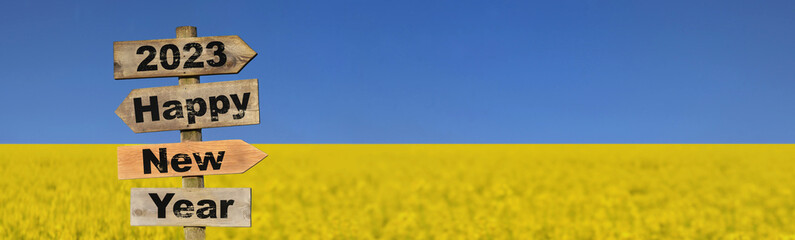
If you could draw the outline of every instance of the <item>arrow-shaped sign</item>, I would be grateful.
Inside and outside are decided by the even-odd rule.
[[[243,173],[265,158],[267,154],[241,140],[225,140],[221,141],[189,142],[167,144],[160,144],[129,146],[122,146],[117,148],[118,164],[118,179],[129,179],[186,176],[228,174],[236,174]]]
[[[172,77],[238,73],[249,61],[257,55],[239,36],[213,36],[211,37],[198,37],[134,41],[122,41],[114,42],[114,79],[152,78],[157,77]]]
[[[117,109],[116,113],[135,133],[149,132],[233,126],[259,124],[259,104],[257,79],[173,86],[152,88],[136,89],[131,92]]]

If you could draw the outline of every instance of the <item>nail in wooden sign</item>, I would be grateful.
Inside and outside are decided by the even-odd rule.
[[[123,146],[117,148],[118,164],[118,179],[126,179],[208,175],[244,173],[268,155],[253,146],[241,140],[223,140],[221,141],[189,142],[166,144]]]
[[[114,75],[115,79],[193,76],[220,74],[234,74],[240,72],[245,65],[257,55],[239,36],[213,36],[211,37],[197,37],[135,41],[120,41],[114,42]]]
[[[259,110],[258,83],[257,79],[173,86],[152,88],[136,89],[131,92],[117,109],[116,113],[135,133],[175,130],[181,130],[233,126],[259,124]]]
[[[131,188],[130,220],[131,226],[205,226],[228,227],[251,227],[251,188]]]

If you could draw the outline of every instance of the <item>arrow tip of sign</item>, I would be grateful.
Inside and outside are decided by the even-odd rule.
[[[251,51],[250,56],[242,55],[239,57],[242,64],[238,64],[237,67],[235,74],[239,73],[244,68],[250,63],[252,59],[258,55],[258,54],[249,48],[250,49],[247,49]]]

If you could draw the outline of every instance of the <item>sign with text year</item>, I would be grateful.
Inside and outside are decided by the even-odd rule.
[[[251,188],[132,188],[130,198],[130,222],[132,226],[207,226],[230,227],[251,227]]]

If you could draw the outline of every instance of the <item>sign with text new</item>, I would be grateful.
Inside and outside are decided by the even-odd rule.
[[[135,41],[120,41],[114,42],[114,79],[193,76],[219,74],[234,74],[240,72],[249,61],[258,54],[237,36],[213,36],[211,37],[195,37],[168,39]]]
[[[181,130],[233,126],[259,124],[259,110],[258,83],[257,79],[243,80],[152,88],[136,89],[131,92],[117,109],[116,113],[135,133],[175,130]]]
[[[230,227],[251,227],[251,188],[131,188],[130,220],[131,226],[207,226]]]
[[[118,147],[117,153],[118,157],[118,179],[129,179],[201,175],[234,174],[243,173],[261,161],[267,154],[241,140],[224,140],[220,141],[190,142],[167,144],[159,144]]]

